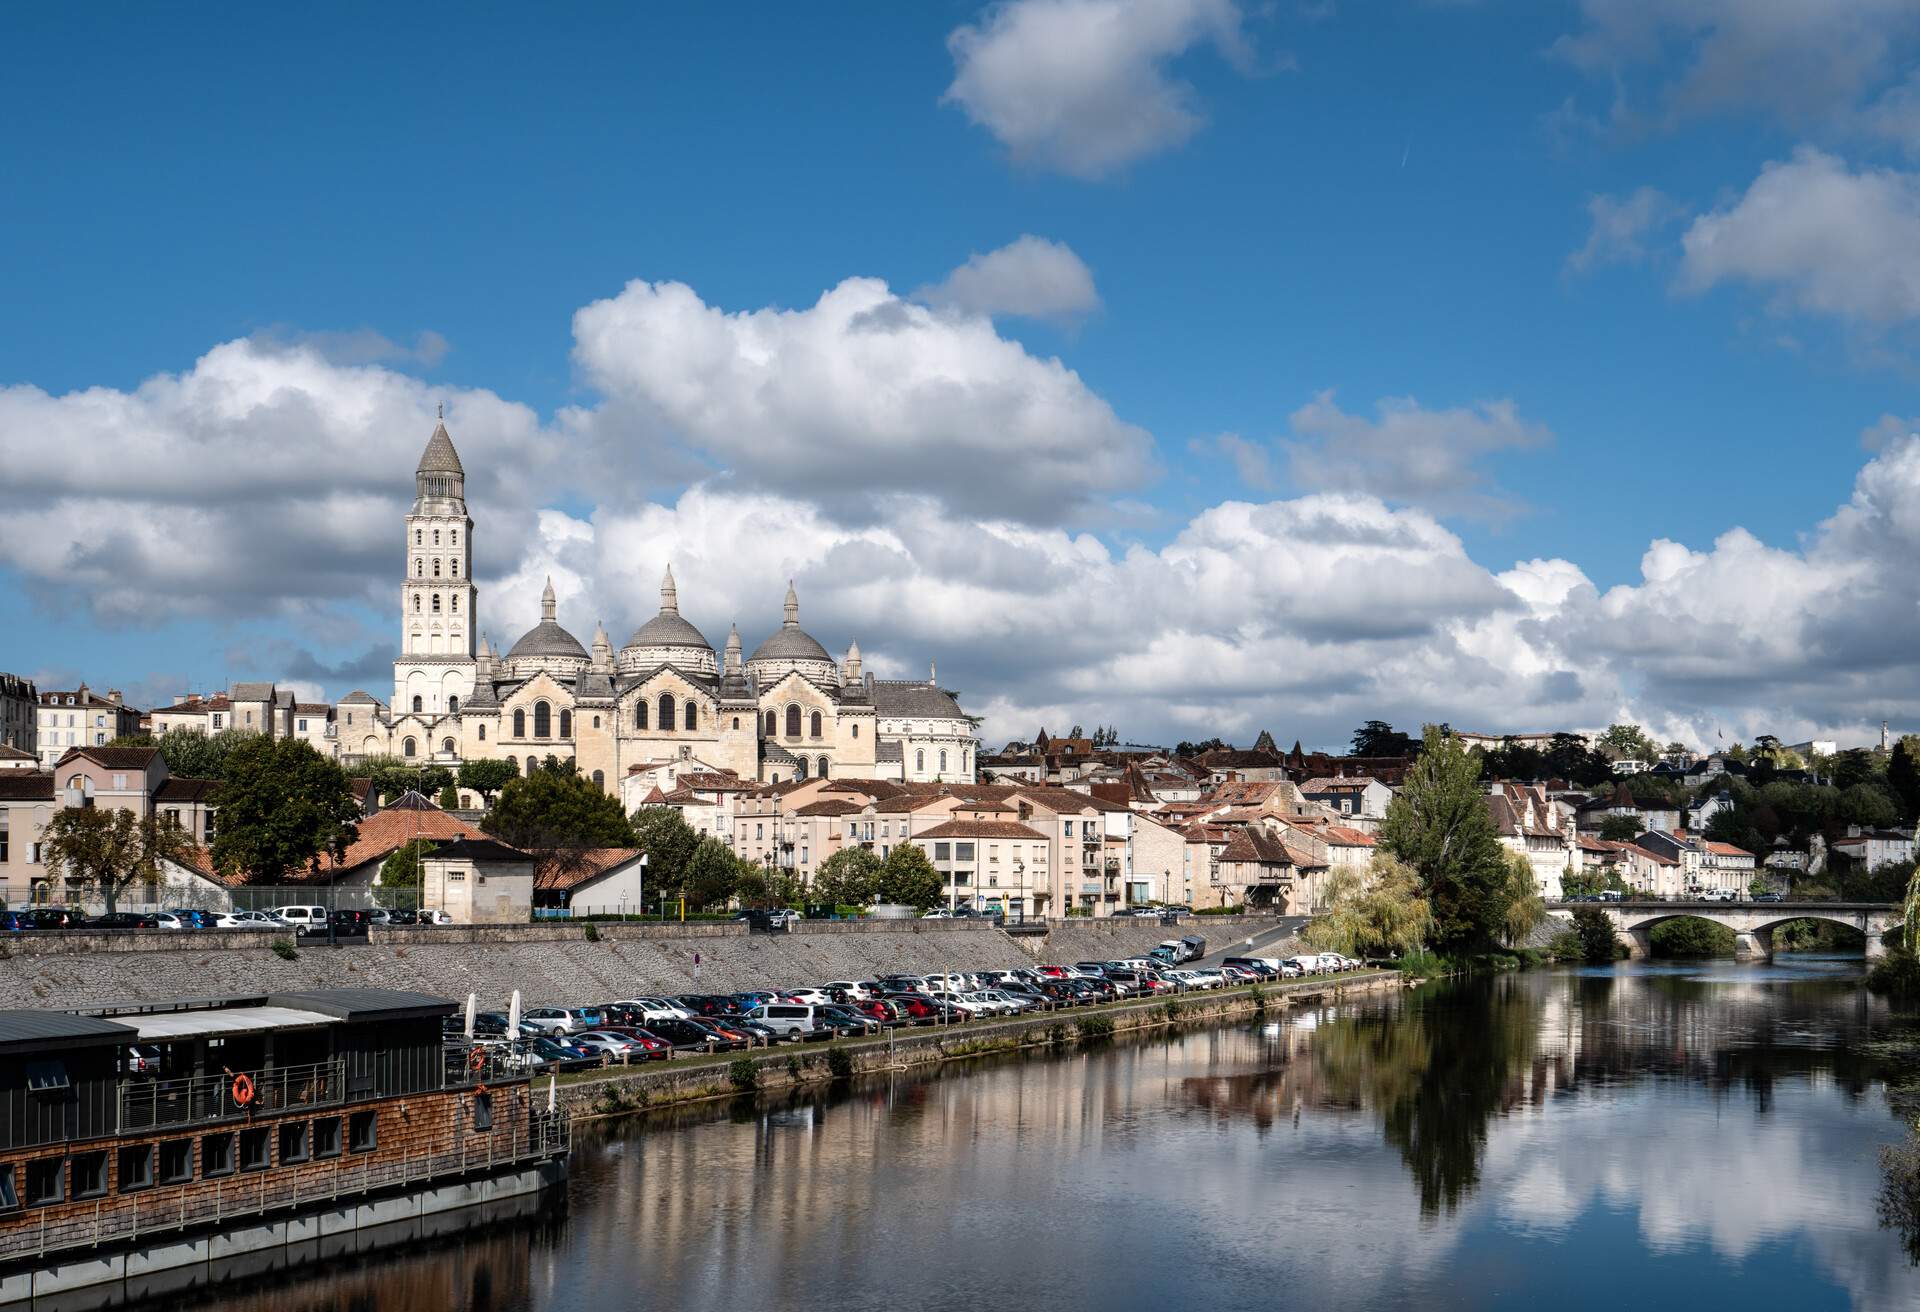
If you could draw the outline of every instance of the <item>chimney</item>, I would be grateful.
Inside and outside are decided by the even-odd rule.
[[[190,700],[187,694],[175,694],[172,698],[172,704],[176,706],[181,705]]]
[[[121,690],[114,689],[110,689],[107,695],[110,702],[117,706],[122,704],[123,698]]]

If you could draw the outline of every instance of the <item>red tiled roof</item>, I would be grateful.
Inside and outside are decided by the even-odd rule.
[[[966,820],[948,820],[914,836],[916,841],[928,839],[953,838],[1031,839],[1045,841],[1046,836],[1029,826],[1012,821]]]
[[[832,817],[860,813],[864,808],[860,805],[839,799],[821,799],[798,808],[792,813],[798,817]]]
[[[643,855],[642,849],[605,848],[588,850],[580,854],[578,868],[564,871],[550,870],[536,874],[535,888],[545,890],[569,890],[603,876],[633,861]]]
[[[383,859],[416,837],[439,841],[485,837],[481,830],[451,814],[440,810],[388,809],[358,821],[358,833],[339,865],[339,869],[353,869],[377,859]]]

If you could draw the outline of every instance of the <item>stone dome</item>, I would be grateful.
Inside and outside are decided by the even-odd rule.
[[[840,669],[823,646],[799,626],[797,595],[791,581],[785,603],[782,627],[759,645],[747,662],[748,670],[764,688],[790,672],[797,672],[826,686],[838,686]]]
[[[556,600],[549,578],[542,599],[542,619],[513,645],[506,657],[507,673],[514,678],[525,678],[542,671],[566,678],[576,675],[591,663],[586,650],[574,636],[557,623],[555,618]]]
[[[697,628],[678,613],[677,590],[669,565],[662,583],[660,611],[636,630],[619,653],[618,666],[622,674],[637,675],[662,665],[709,676],[719,675],[719,663],[714,650]]]

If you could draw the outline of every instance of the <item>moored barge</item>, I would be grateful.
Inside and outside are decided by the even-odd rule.
[[[323,1245],[340,1237],[539,1193],[565,1179],[567,1120],[545,1109],[527,1075],[496,1068],[485,1055],[443,1046],[442,1029],[457,1004],[428,995],[377,989],[336,989],[107,1008],[84,1012],[0,1011],[0,1305],[96,1286],[119,1285],[116,1297],[175,1290],[236,1256]]]

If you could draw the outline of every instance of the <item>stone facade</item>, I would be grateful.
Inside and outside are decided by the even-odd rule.
[[[0,748],[9,748],[30,754],[36,752],[38,715],[38,694],[32,681],[10,673],[0,672]]]
[[[864,670],[857,642],[838,662],[800,625],[798,594],[789,586],[780,627],[747,657],[736,627],[720,655],[680,612],[678,590],[670,568],[662,581],[659,610],[616,651],[603,626],[585,646],[557,621],[557,596],[549,580],[538,621],[503,654],[481,635],[472,566],[474,525],[464,499],[464,471],[443,422],[434,431],[416,471],[416,499],[404,525],[405,573],[400,592],[401,652],[395,662],[393,700],[386,708],[364,691],[352,694],[336,707],[336,734],[345,760],[381,754],[451,765],[471,758],[509,758],[525,769],[549,756],[573,760],[581,773],[615,794],[628,774],[680,760],[756,782],[781,783],[822,776],[972,781],[977,748],[971,721],[931,674],[926,682],[878,680]]]

